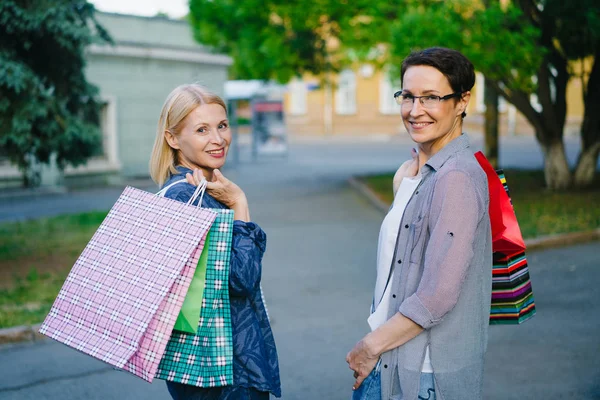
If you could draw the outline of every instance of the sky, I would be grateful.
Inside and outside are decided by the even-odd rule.
[[[167,14],[172,18],[179,18],[185,15],[189,10],[189,0],[88,0],[93,4],[97,10],[114,13],[129,14],[145,16],[154,16],[159,12],[163,12]]]

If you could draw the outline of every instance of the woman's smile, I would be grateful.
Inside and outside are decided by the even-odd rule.
[[[207,154],[214,158],[223,158],[225,155],[225,150],[224,148],[220,148],[222,149],[206,151]]]
[[[434,123],[432,122],[423,122],[409,121],[409,122],[411,126],[414,130],[420,130],[429,126]]]

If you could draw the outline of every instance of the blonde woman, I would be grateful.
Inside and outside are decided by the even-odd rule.
[[[178,86],[168,96],[161,112],[156,138],[150,164],[151,177],[159,186],[164,187],[178,180],[187,179],[187,183],[172,186],[164,196],[184,203],[190,199],[203,176],[208,182],[206,192],[202,200],[202,206],[212,208],[228,208],[234,211],[234,222],[229,285],[234,353],[233,362],[234,385],[211,388],[203,388],[167,381],[167,387],[173,399],[217,400],[268,400],[269,392],[277,397],[281,396],[278,360],[275,343],[261,294],[260,283],[262,268],[261,261],[266,245],[266,235],[260,227],[251,221],[246,195],[240,187],[226,178],[219,170],[225,163],[232,137],[228,122],[226,105],[221,98],[196,84]]]

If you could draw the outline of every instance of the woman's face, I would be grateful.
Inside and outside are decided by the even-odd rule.
[[[200,168],[208,180],[212,180],[213,170],[221,168],[225,162],[231,140],[231,133],[225,109],[220,104],[204,104],[195,108],[183,121],[183,127],[179,135],[174,135],[169,132],[165,133],[167,141],[171,147],[178,150],[179,164],[191,169]]]
[[[419,144],[419,148],[432,154],[444,147],[450,141],[461,134],[462,128],[462,120],[461,115],[468,103],[470,92],[465,92],[462,96],[439,101],[426,109],[417,98],[412,104],[402,104],[401,113],[404,124],[413,141]],[[409,94],[415,96],[426,96],[430,95],[442,97],[454,93],[448,80],[439,70],[430,66],[412,66],[406,70],[403,79],[403,94]]]

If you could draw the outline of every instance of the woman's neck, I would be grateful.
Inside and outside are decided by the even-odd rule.
[[[184,160],[182,161],[181,161],[179,165],[185,168],[189,169],[193,171],[196,170],[200,170],[202,174],[207,181],[212,182],[213,178],[213,170],[211,169],[204,168],[191,164]]]

